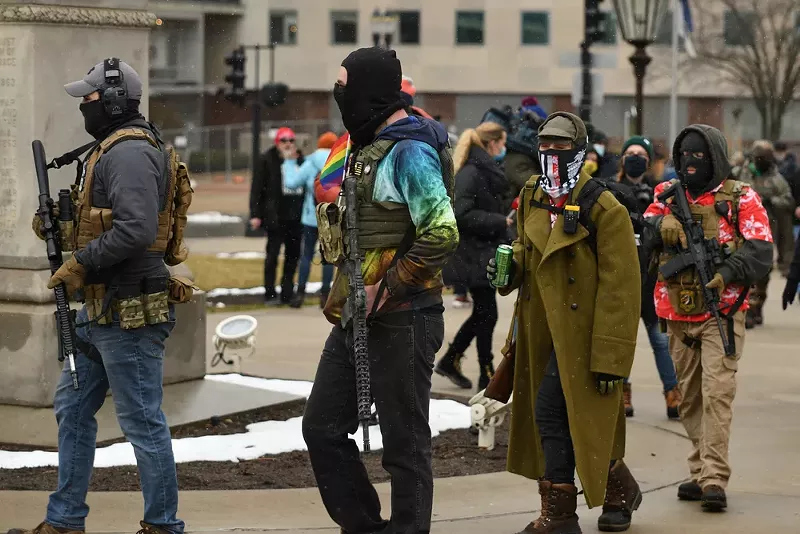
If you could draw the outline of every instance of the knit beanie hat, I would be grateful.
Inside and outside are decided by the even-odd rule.
[[[331,132],[326,132],[318,138],[317,148],[322,149],[331,149],[338,139],[335,133]]]
[[[647,151],[648,159],[652,162],[654,155],[654,149],[653,144],[648,138],[641,136],[633,136],[628,139],[624,144],[622,148],[622,155],[630,146],[637,145],[642,147]]]

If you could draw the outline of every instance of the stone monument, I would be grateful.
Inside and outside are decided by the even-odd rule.
[[[149,32],[157,17],[146,10],[147,0],[21,1],[0,0],[0,404],[40,407],[51,406],[60,370],[57,334],[53,313],[55,309],[53,292],[46,287],[50,274],[44,244],[31,232],[31,219],[38,205],[38,189],[32,159],[31,140],[42,139],[49,160],[91,140],[84,130],[77,100],[68,96],[62,87],[65,83],[82,77],[90,67],[107,57],[116,56],[129,63],[143,77],[144,91],[140,109],[147,116]],[[202,293],[191,302],[177,307],[177,326],[169,340],[165,362],[165,383],[171,383],[200,378],[205,374],[206,339],[205,298]],[[57,197],[58,190],[66,187],[75,179],[75,166],[51,171],[51,196]],[[0,442],[4,441],[4,423],[0,420]]]

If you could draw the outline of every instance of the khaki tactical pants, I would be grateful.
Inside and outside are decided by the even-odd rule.
[[[744,312],[740,311],[734,317],[735,357],[725,357],[716,321],[712,318],[704,322],[696,323],[677,321],[667,321],[670,353],[673,359],[683,399],[679,410],[682,422],[692,443],[692,450],[688,460],[691,477],[704,488],[712,484],[726,488],[731,472],[728,461],[732,406],[736,390],[735,376],[744,346]],[[687,335],[699,341],[699,346],[688,346],[685,342]],[[727,334],[727,323],[723,320],[723,325]]]

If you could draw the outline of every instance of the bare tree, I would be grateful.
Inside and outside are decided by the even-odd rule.
[[[718,0],[714,2],[704,0],[692,3],[696,21],[693,37],[698,57],[690,61],[694,66],[712,70],[726,83],[752,96],[756,107],[762,118],[762,134],[764,138],[776,140],[780,137],[784,115],[795,97],[800,91],[800,39],[797,16],[800,11],[800,0]]]

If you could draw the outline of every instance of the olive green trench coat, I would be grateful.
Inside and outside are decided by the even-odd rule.
[[[640,271],[633,229],[627,210],[606,190],[599,198],[589,214],[597,229],[597,258],[586,238],[590,233],[581,224],[572,236],[563,232],[564,217],[560,215],[551,231],[550,212],[530,205],[531,198],[548,203],[546,194],[534,188],[538,176],[533,176],[522,191],[518,214],[518,238],[513,244],[516,267],[511,284],[499,292],[506,295],[519,288],[516,310],[517,324],[513,401],[507,470],[534,480],[544,475],[544,459],[534,415],[538,389],[551,353],[555,351],[565,397],[578,474],[589,508],[603,504],[610,461],[625,456],[625,420],[620,388],[606,396],[597,391],[595,373],[606,373],[622,377],[629,376],[633,361],[640,311]],[[572,196],[576,198],[590,177],[583,172]]]

